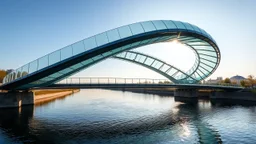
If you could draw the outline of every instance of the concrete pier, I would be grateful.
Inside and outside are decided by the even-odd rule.
[[[197,94],[199,92],[195,89],[176,89],[174,92],[174,97],[175,101],[183,102],[188,103],[196,103],[194,102],[198,100]]]
[[[33,105],[34,103],[34,92],[20,92],[14,91],[16,92],[0,92],[0,108],[4,108],[19,107],[25,105]]]
[[[174,92],[174,96],[177,97],[182,97],[191,98],[195,97],[196,99],[197,95],[197,90],[195,89],[176,89]]]

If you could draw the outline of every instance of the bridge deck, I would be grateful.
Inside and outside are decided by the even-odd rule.
[[[193,84],[129,84],[125,83],[111,84],[106,84],[98,83],[100,84],[95,83],[93,84],[54,84],[47,87],[40,87],[40,89],[45,89],[50,88],[57,89],[76,88],[84,89],[93,88],[169,88],[188,89],[202,89],[219,90],[234,91],[238,91],[243,89],[242,87],[232,86],[215,85],[211,85]]]

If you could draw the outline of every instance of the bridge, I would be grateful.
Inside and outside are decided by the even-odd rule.
[[[136,63],[155,71],[163,75],[175,84],[193,84],[198,83],[213,73],[217,68],[221,59],[220,51],[216,42],[206,31],[194,25],[184,22],[169,20],[155,20],[135,23],[110,30],[74,43],[63,48],[46,55],[20,67],[5,77],[1,89],[10,90],[28,90],[34,88],[46,87],[58,82],[70,76],[99,62],[112,57]],[[148,55],[129,51],[135,48],[155,43],[170,42],[173,41],[178,41],[186,46],[194,52],[196,58],[192,67],[187,71],[182,71],[175,66],[170,65],[163,61]]]
[[[106,88],[129,87],[153,88],[157,87],[159,88],[168,87],[177,88],[176,94],[180,96],[185,95],[192,92],[194,94],[188,94],[195,96],[194,92],[198,89],[214,89],[232,91],[242,90],[241,87],[226,85],[210,85],[200,84],[202,80],[206,79],[216,70],[219,65],[221,58],[220,50],[215,40],[204,30],[192,24],[185,22],[170,20],[155,20],[153,21],[148,21],[135,23],[119,27],[76,42],[30,62],[18,68],[3,78],[3,84],[0,89],[11,92],[6,95],[13,98],[17,97],[21,98],[25,94],[20,94],[20,92],[25,93],[33,89],[56,88]],[[139,65],[154,71],[167,78],[166,80],[145,79],[113,78],[101,78],[96,78],[97,82],[93,82],[95,78],[67,78],[87,68],[109,58],[117,59]],[[191,68],[185,71],[160,59],[144,53],[134,51],[133,49],[144,46],[164,42],[178,42],[192,50],[195,56],[195,61]],[[34,98],[32,94],[27,94]]]
[[[234,91],[238,91],[243,89],[241,86],[232,84],[213,84],[215,85],[207,84],[177,84],[172,82],[168,79],[160,79],[138,78],[131,78],[109,77],[73,77],[71,78],[67,78],[55,84],[50,85],[46,87],[41,87],[38,89],[62,89],[77,88],[81,89],[94,88],[166,88],[187,89],[191,89],[212,90],[219,90]],[[38,88],[33,88],[36,89]]]

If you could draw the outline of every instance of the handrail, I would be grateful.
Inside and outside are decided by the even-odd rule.
[[[228,87],[232,87],[243,88],[239,85],[235,84],[227,84],[223,83],[213,84],[202,83],[194,84],[175,84],[170,81],[171,80],[165,79],[161,79],[143,78],[131,78],[113,77],[71,77],[61,80],[62,81],[55,83],[58,84],[69,84],[67,85],[74,84],[144,84],[142,85],[149,84],[153,84],[170,85],[174,85],[193,86],[213,86]]]

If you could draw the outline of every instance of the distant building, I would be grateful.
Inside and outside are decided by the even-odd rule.
[[[215,84],[219,83],[224,79],[221,77],[217,77],[217,79],[210,79],[207,81],[205,82],[208,84]]]
[[[231,82],[235,83],[240,84],[241,81],[247,79],[242,76],[237,75],[235,76],[234,76],[230,78]]]

